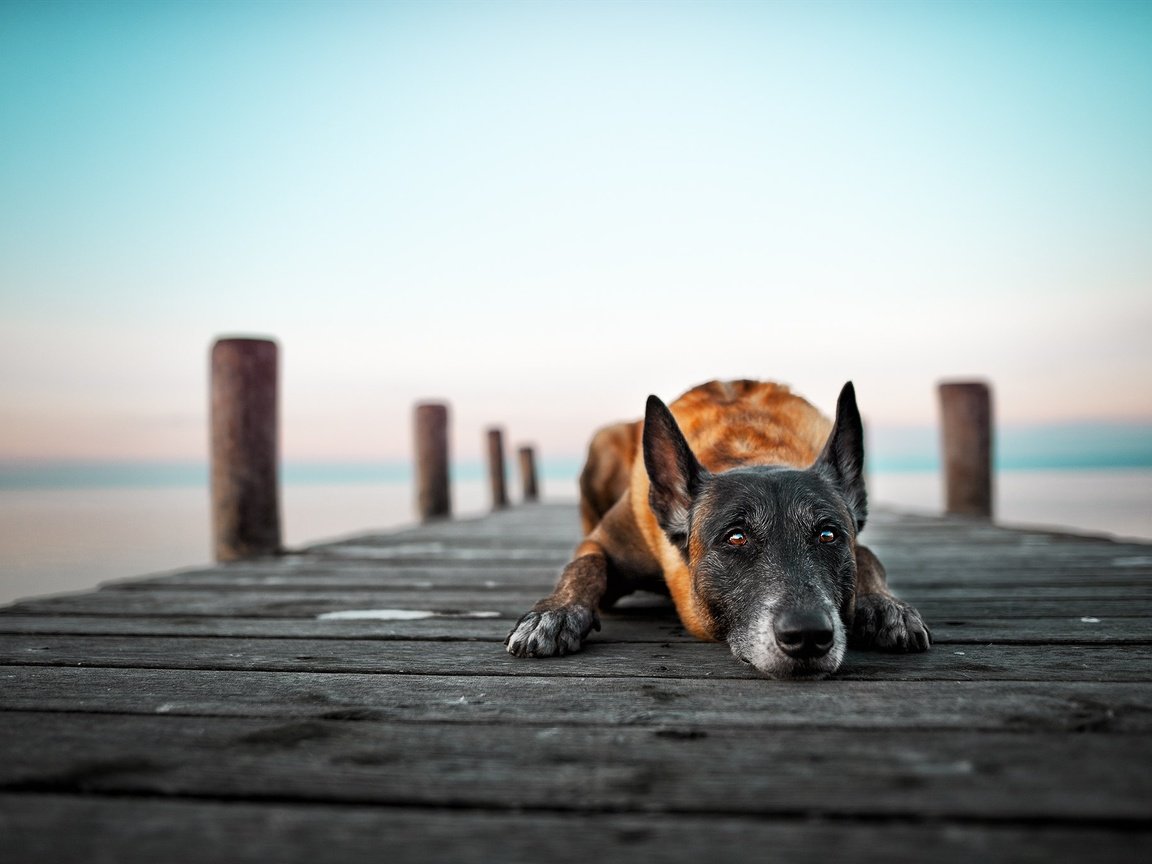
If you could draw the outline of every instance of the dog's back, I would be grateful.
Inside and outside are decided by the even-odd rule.
[[[641,421],[634,421],[606,426],[596,432],[590,444],[586,461],[579,480],[580,496],[580,510],[583,532],[586,537],[628,488],[632,470],[638,452]]]
[[[728,382],[712,381],[689,390],[671,404],[669,408],[702,465],[713,472],[749,465],[785,465],[795,467],[807,467],[817,458],[831,430],[831,422],[807,401],[791,392],[787,386],[770,382],[739,380]]]
[[[712,381],[690,389],[668,406],[702,464],[713,472],[743,465],[785,465],[805,468],[815,460],[830,432],[831,422],[803,398],[792,393],[786,385],[760,381],[740,380],[732,381]],[[637,421],[604,427],[594,435],[580,480],[582,524],[586,536],[633,483],[633,489],[646,495],[647,477],[639,454],[643,423]]]

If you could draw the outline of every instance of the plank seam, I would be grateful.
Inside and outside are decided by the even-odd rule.
[[[173,792],[150,794],[135,790],[76,790],[50,780],[0,784],[0,794],[40,795],[60,797],[179,801],[228,804],[243,803],[270,806],[321,806],[363,809],[379,809],[486,814],[493,813],[520,813],[538,815],[641,815],[650,817],[716,819],[741,818],[787,822],[820,820],[833,823],[925,825],[956,825],[994,827],[1066,828],[1070,826],[1152,835],[1148,820],[1142,816],[1070,816],[971,815],[952,813],[922,814],[897,810],[881,813],[856,810],[788,809],[759,810],[736,808],[719,811],[674,807],[655,809],[649,807],[591,806],[561,807],[520,802],[502,806],[498,800],[489,807],[467,801],[449,799],[433,804],[418,801],[296,797],[264,794],[236,796]]]
[[[177,720],[247,720],[271,722],[302,721],[341,723],[369,723],[382,725],[507,728],[507,719],[382,716],[358,716],[359,712],[386,714],[387,709],[368,706],[349,706],[316,713],[289,710],[284,713],[229,713],[169,711],[159,715],[155,710],[89,709],[0,706],[0,714],[41,714],[116,717],[162,717]],[[893,731],[953,735],[959,731],[980,735],[1025,736],[1032,738],[1047,736],[1088,735],[1095,737],[1149,738],[1152,732],[1109,728],[1112,718],[1102,717],[1062,725],[1050,724],[983,726],[904,723],[874,724],[824,722],[820,729],[867,734],[883,735]],[[812,729],[811,723],[797,722],[764,724],[734,723],[710,718],[706,721],[658,722],[642,719],[605,722],[560,719],[553,718],[539,721],[517,718],[516,728],[539,729],[568,728],[586,730],[609,730],[617,728],[689,736],[707,730],[739,733],[757,730],[775,732],[806,732]],[[636,713],[648,713],[649,709],[638,709]],[[0,783],[0,793],[6,788]]]

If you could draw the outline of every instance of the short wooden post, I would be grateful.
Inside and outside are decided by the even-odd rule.
[[[449,476],[448,409],[446,403],[419,403],[415,410],[416,483],[418,515],[422,521],[451,517],[450,481]]]
[[[993,513],[992,442],[992,409],[990,387],[982,382],[950,382],[939,384],[942,425],[942,444],[945,474],[946,513],[992,519]]]
[[[492,496],[492,506],[494,510],[508,507],[502,430],[498,428],[491,428],[487,432],[488,465]]]
[[[250,338],[225,338],[215,341],[211,351],[211,485],[215,557],[219,561],[228,561],[282,552],[278,476],[278,345],[272,340]]]
[[[530,446],[521,446],[519,450],[519,466],[522,483],[524,501],[529,502],[537,501],[539,497],[537,478],[535,464],[534,449]]]

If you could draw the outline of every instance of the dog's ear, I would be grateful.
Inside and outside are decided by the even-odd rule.
[[[867,517],[867,498],[863,474],[864,452],[862,423],[856,401],[853,384],[849,381],[843,387],[838,400],[834,427],[822,452],[814,464],[813,468],[829,479],[841,492],[856,522],[857,531],[863,528]]]
[[[649,503],[659,523],[671,541],[686,554],[690,511],[691,505],[707,473],[695,457],[669,409],[657,396],[653,395],[648,397],[643,434],[643,458],[650,482]]]

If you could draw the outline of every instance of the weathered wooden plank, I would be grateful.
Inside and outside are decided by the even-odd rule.
[[[867,543],[914,543],[929,550],[941,540],[955,540],[966,544],[1071,548],[1103,545],[1118,548],[1149,548],[1149,543],[1114,539],[1106,535],[1038,527],[987,523],[936,515],[897,512],[881,506],[870,507],[868,526],[862,536]],[[345,542],[408,542],[420,539],[436,540],[447,539],[479,540],[495,538],[510,538],[532,543],[544,536],[557,540],[566,539],[578,542],[580,530],[575,502],[520,506],[506,512],[425,525],[412,525],[385,532],[364,532],[314,544],[308,548],[320,548]]]
[[[371,534],[342,538],[335,541],[300,548],[292,551],[293,556],[303,556],[318,560],[331,560],[354,555],[348,550],[361,550],[364,558],[386,560],[413,557],[428,557],[437,558],[457,551],[474,552],[482,559],[505,549],[518,549],[545,557],[571,554],[581,540],[579,533],[559,532],[547,526],[540,526],[529,536],[494,531],[483,535],[444,532],[438,536],[416,536],[391,533]]]
[[[877,543],[870,544],[884,562],[898,568],[952,568],[958,571],[991,563],[1010,564],[1023,568],[1109,566],[1116,562],[1121,566],[1148,568],[1149,546],[1122,547],[1104,543],[1076,546],[1042,546],[1034,544],[982,544],[954,536],[947,542],[937,543],[930,549],[909,545],[906,537],[902,545]],[[428,562],[445,566],[462,563],[482,565],[495,560],[513,563],[519,560],[550,562],[567,560],[575,547],[575,541],[551,544],[519,544],[515,538],[496,538],[485,541],[463,539],[458,542],[451,540],[397,542],[390,538],[385,542],[366,537],[304,551],[297,557],[320,564],[371,562],[384,566],[417,562]]]
[[[504,615],[521,614],[541,596],[536,592],[525,589],[478,586],[474,589],[437,591],[429,589],[316,593],[312,592],[223,591],[217,592],[177,591],[108,591],[26,600],[13,605],[8,611],[20,614],[159,615],[219,615],[294,617],[311,617],[330,612],[358,609],[400,609],[438,611],[494,611]]]
[[[337,611],[361,609],[397,609],[493,612],[516,619],[542,596],[539,591],[498,585],[491,587],[478,586],[469,590],[408,589],[317,592],[245,590],[211,592],[170,590],[108,591],[25,600],[8,607],[6,614],[168,616],[312,617]],[[1152,617],[1152,597],[1128,595],[1125,589],[1101,587],[1098,592],[1085,589],[1047,589],[1034,594],[1025,588],[1018,591],[944,589],[938,592],[896,584],[899,595],[916,606],[927,620],[968,618],[1121,617]],[[629,600],[649,603],[643,595]]]
[[[1023,565],[1035,565],[1047,562],[1075,565],[1098,561],[1121,560],[1147,567],[1150,546],[1139,544],[1115,544],[1104,541],[1086,541],[1074,544],[1055,542],[1041,542],[989,543],[977,538],[968,538],[961,535],[948,535],[935,542],[917,533],[897,540],[873,542],[865,536],[860,539],[878,554],[896,561],[918,562],[927,565],[945,565],[949,562],[967,564],[993,560],[1018,562]],[[918,531],[910,527],[909,532]]]
[[[1140,570],[1146,572],[1152,561],[1152,546],[1133,546],[1123,547],[1106,543],[1097,543],[1067,548],[1055,547],[988,545],[974,547],[961,538],[935,544],[930,550],[904,539],[902,543],[868,544],[885,563],[900,568],[953,569],[960,575],[973,564],[1011,566],[1025,571],[1048,568],[1081,568],[1098,566]]]
[[[415,620],[319,620],[312,618],[61,616],[0,614],[0,634],[112,635],[127,636],[183,636],[320,639],[405,639],[447,641],[503,641],[515,619],[510,616],[490,619],[438,618]],[[1025,644],[1152,644],[1152,623],[1146,618],[1115,618],[1069,617],[954,620],[930,620],[934,646],[999,643]],[[681,626],[671,607],[640,607],[629,611],[620,609],[602,614],[603,630],[594,638],[602,642],[641,642],[696,641]]]
[[[999,543],[952,533],[930,537],[919,529],[909,528],[904,536],[885,539],[862,534],[860,539],[879,554],[899,561],[917,562],[932,566],[959,560],[964,563],[1000,559],[1026,566],[1038,566],[1047,561],[1079,566],[1096,561],[1122,560],[1133,562],[1128,566],[1147,566],[1152,544],[1122,544],[1101,540],[1083,541],[1072,544],[1046,539],[1038,542],[1026,535],[1013,535]],[[388,534],[349,538],[327,545],[298,550],[293,556],[321,562],[353,557],[361,550],[365,559],[387,561],[416,557],[437,559],[447,555],[473,553],[481,560],[507,549],[549,557],[570,555],[578,543],[578,537],[526,540],[512,536],[496,534],[486,537],[408,538]]]
[[[724,645],[698,642],[637,643],[601,642],[594,636],[579,654],[544,660],[510,658],[498,643],[486,642],[429,642],[372,640],[228,639],[31,635],[0,636],[0,665],[338,672],[444,675],[525,675],[573,677],[757,678],[758,673],[735,659]],[[965,645],[962,649],[936,649],[923,654],[899,655],[850,651],[838,678],[883,680],[1152,681],[1152,646]]]
[[[870,529],[885,527],[923,524],[929,526],[956,528],[976,532],[1025,532],[1038,535],[1051,535],[1073,539],[1084,537],[1096,538],[1104,535],[1083,531],[1076,531],[1031,523],[1021,524],[998,522],[960,517],[884,504],[870,507],[869,522]]]
[[[361,546],[333,547],[326,558],[333,561],[364,564],[382,562],[392,562],[416,565],[469,567],[479,564],[490,566],[534,564],[541,566],[561,567],[571,558],[570,551],[549,553],[544,551],[529,549],[519,549],[509,546],[486,549],[451,548],[441,553],[429,552],[422,554],[396,554],[388,547],[381,547],[379,552],[371,551],[373,547]]]
[[[1107,534],[1054,528],[1025,524],[986,524],[983,528],[965,520],[934,516],[918,518],[902,514],[886,514],[880,510],[869,513],[869,523],[865,533],[892,542],[923,537],[936,538],[962,538],[984,544],[1050,546],[1070,547],[1105,544],[1121,547],[1147,545],[1144,541],[1114,538]],[[916,533],[910,539],[909,530]]]
[[[183,569],[146,577],[107,582],[104,588],[119,589],[151,584],[195,585],[234,585],[247,583],[261,585],[314,581],[319,584],[346,581],[354,583],[403,584],[407,579],[424,583],[474,585],[478,580],[496,578],[517,583],[555,580],[558,564],[491,560],[414,562],[402,559],[369,562],[299,555],[271,560],[247,561],[209,567]],[[1145,584],[1152,580],[1152,558],[1107,556],[1061,563],[1040,556],[1026,561],[1002,562],[992,557],[978,567],[960,566],[953,559],[925,561],[905,556],[889,556],[888,567],[893,579],[907,584],[952,586],[992,584],[998,586],[1071,583],[1092,586],[1114,584]]]
[[[1152,576],[1152,568],[1117,565],[1107,558],[1095,558],[1071,561],[1043,558],[1029,562],[1017,561],[1000,556],[989,556],[981,560],[963,561],[921,561],[886,555],[882,559],[892,580],[907,583],[919,584],[974,585],[992,584],[1009,586],[1021,581],[1025,584],[1043,584],[1049,580],[1059,584],[1079,577],[1091,585],[1097,582],[1088,581],[1088,577],[1118,581],[1123,584],[1131,583],[1146,584]]]
[[[354,639],[503,642],[516,619],[509,617],[476,619],[464,618],[435,618],[416,620],[325,620],[293,618],[181,617],[144,618],[84,616],[0,615],[0,634],[112,635],[129,636],[181,636],[343,640]],[[612,614],[610,629],[600,636],[603,641],[641,642],[693,641],[670,610],[653,610],[647,614],[640,610],[632,615]],[[1119,633],[1132,629],[1114,630],[1114,638],[1094,641],[1121,641]]]
[[[395,597],[394,592],[421,592],[428,596],[437,596],[437,592],[474,593],[490,596],[539,597],[539,592],[551,590],[556,580],[540,576],[529,581],[511,581],[497,576],[447,581],[444,585],[434,578],[414,579],[405,583],[393,583],[377,578],[374,582],[367,579],[349,585],[331,584],[315,580],[302,584],[298,581],[274,581],[267,584],[243,585],[220,583],[206,586],[143,581],[132,586],[122,583],[110,593],[170,592],[159,598],[161,602],[173,592],[203,595],[210,592],[226,595],[243,592],[281,597],[299,594],[305,597],[319,593],[354,596],[363,592]],[[961,585],[942,583],[892,583],[892,588],[910,599],[941,602],[957,599],[1009,599],[1024,602],[1049,599],[1064,600],[1130,600],[1134,602],[1152,599],[1152,581],[1094,585],[1079,580],[1070,584],[1004,584]],[[104,599],[108,603],[119,603],[123,600]]]
[[[208,860],[237,864],[312,864],[327,861],[403,864],[449,861],[459,864],[540,864],[585,864],[589,861],[659,861],[671,864],[747,860],[750,850],[771,850],[772,860],[821,860],[889,864],[904,850],[915,850],[918,859],[941,864],[969,864],[973,861],[1048,864],[1053,860],[1106,861],[1140,860],[1152,841],[1151,830],[1135,827],[1122,831],[1091,826],[1015,825],[944,822],[931,823],[831,821],[649,814],[515,813],[400,807],[346,807],[318,804],[287,804],[52,795],[0,795],[0,833],[13,863],[31,861],[59,864],[199,864]]]
[[[1114,541],[1105,535],[1032,526],[1015,526],[923,513],[907,512],[883,506],[871,506],[865,536],[899,540],[906,537],[909,529],[915,529],[919,536],[961,536],[983,542],[1021,543],[1060,543],[1068,545],[1087,543],[1115,543],[1119,545],[1134,545],[1128,541]],[[579,526],[575,502],[556,501],[520,506],[503,513],[483,515],[430,524],[413,524],[384,533],[366,532],[348,536],[353,539],[364,537],[434,538],[463,536],[478,537],[502,536],[535,538],[543,531],[555,535],[561,531],[578,538]]]
[[[548,589],[556,583],[561,567],[523,564],[475,567],[396,566],[387,568],[342,562],[319,562],[312,566],[245,568],[206,568],[105,583],[100,590],[220,590],[241,588],[267,590],[394,590],[398,588],[442,588],[469,589],[499,586],[537,589]]]
[[[585,811],[592,810],[763,815],[781,814],[1067,820],[1147,823],[1147,802],[1152,796],[1152,737],[903,730],[898,736],[861,729],[774,729],[771,735],[749,736],[749,730],[586,726],[515,728],[502,724],[395,723],[15,712],[0,712],[0,791],[15,792],[209,796],[216,799],[327,802]]]
[[[965,594],[960,593],[952,597],[940,597],[910,587],[896,590],[899,596],[917,608],[928,623],[945,620],[999,618],[1075,618],[1152,617],[1152,598],[1128,597],[1109,597],[1087,592],[1082,596],[1027,596],[1020,594],[994,592]]]
[[[995,545],[1010,547],[1027,546],[1041,548],[1071,549],[1105,545],[1117,548],[1148,548],[1149,541],[1133,538],[1116,538],[1103,533],[1080,532],[1070,529],[1048,529],[1031,525],[998,524],[980,528],[964,521],[938,517],[916,519],[898,515],[889,520],[876,517],[870,510],[868,527],[864,533],[867,542],[900,543],[929,541],[962,542],[984,546]]]
[[[1099,538],[1084,538],[1019,532],[1003,529],[975,533],[957,525],[923,525],[901,525],[889,533],[868,531],[860,539],[872,546],[892,572],[945,569],[964,579],[966,571],[992,565],[1004,568],[1011,566],[1021,570],[1098,567],[1143,568],[1144,575],[1152,565],[1152,544],[1121,543]],[[534,527],[529,537],[493,530],[483,535],[446,532],[436,537],[406,534],[363,535],[305,549],[300,558],[317,563],[350,562],[371,563],[382,566],[418,562],[448,567],[460,564],[484,565],[494,559],[537,560],[541,563],[564,563],[579,540],[575,533],[544,539],[549,530]]]
[[[1152,622],[1147,618],[1098,618],[1094,616],[1084,616],[1064,618],[975,618],[961,621],[950,617],[929,619],[935,646],[1000,643],[1021,644],[1152,644]]]
[[[403,545],[373,545],[365,543],[335,545],[320,552],[309,551],[305,559],[322,564],[352,564],[388,566],[420,564],[446,567],[512,565],[518,564],[561,565],[570,559],[575,544],[566,544],[551,549],[516,546],[513,540],[487,547],[449,543],[415,543]],[[1146,554],[1121,554],[1101,546],[1068,552],[1009,547],[972,549],[956,545],[934,550],[932,554],[914,552],[905,547],[900,549],[882,548],[874,550],[893,572],[913,572],[919,569],[946,569],[961,575],[967,570],[993,565],[1004,567],[1011,565],[1025,570],[1070,567],[1110,566],[1114,560],[1144,562],[1140,566],[1146,567]]]
[[[564,531],[577,535],[580,530],[575,501],[552,500],[548,502],[536,502],[519,506],[500,513],[487,513],[462,516],[450,520],[425,523],[414,522],[388,532],[400,536],[441,536],[462,533],[481,535],[492,534],[532,536],[545,527],[553,532]]]
[[[495,722],[511,725],[690,725],[701,728],[812,728],[817,717],[821,728],[893,728],[1131,733],[1152,731],[1152,684],[1081,682],[1044,683],[829,681],[810,686],[794,686],[759,680],[681,680],[639,677],[624,679],[587,678],[567,687],[558,687],[554,677],[428,676],[45,667],[0,667],[0,709],[7,710],[194,716],[278,717],[411,722]]]
[[[395,567],[384,569],[374,566],[339,562],[294,569],[276,568],[254,569],[222,568],[187,571],[105,583],[100,590],[232,590],[237,589],[333,591],[338,590],[394,590],[398,588],[444,588],[469,589],[494,583],[499,586],[544,589],[554,586],[561,568],[557,566],[524,565],[488,567]],[[988,588],[1074,587],[1084,589],[1133,587],[1146,592],[1152,584],[1152,570],[1137,572],[1110,569],[1102,565],[1076,570],[985,568],[966,572],[960,580],[951,569],[895,574],[892,580],[896,587],[939,588],[979,587]]]
[[[366,559],[390,559],[414,557],[442,558],[473,553],[478,558],[492,557],[505,550],[512,549],[542,557],[569,555],[581,540],[578,533],[560,533],[543,527],[529,537],[497,532],[486,535],[445,533],[441,536],[407,536],[400,534],[379,534],[345,538],[335,542],[311,546],[298,550],[300,554],[321,559],[330,558],[362,557]]]

